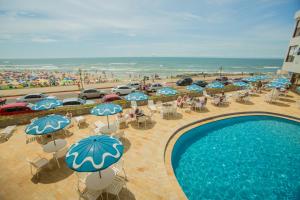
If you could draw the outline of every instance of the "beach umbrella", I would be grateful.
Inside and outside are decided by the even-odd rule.
[[[177,94],[177,90],[174,89],[170,87],[164,87],[160,89],[157,91],[158,96],[159,95],[165,95],[169,96],[176,95]]]
[[[108,116],[111,115],[113,115],[122,112],[122,107],[119,105],[112,103],[106,103],[102,104],[99,104],[93,108],[92,107],[91,114],[98,116],[106,116],[107,118],[108,128],[109,126],[109,120]]]
[[[122,157],[124,149],[123,144],[119,140],[112,136],[102,135],[93,135],[95,136],[90,136],[79,141],[71,146],[68,151],[65,157],[66,162],[68,167],[75,171],[82,172],[95,172],[99,171],[100,176],[100,171],[105,169],[109,167],[116,162]]]
[[[141,92],[133,92],[135,93],[131,93],[126,96],[125,97],[126,100],[129,101],[141,101],[148,100],[149,96]]]
[[[213,82],[207,85],[206,87],[209,88],[220,89],[224,88],[224,84],[221,83],[217,81]]]
[[[195,84],[193,84],[186,87],[186,89],[190,91],[201,92],[203,92],[204,89],[201,87]]]
[[[62,101],[55,99],[45,99],[37,102],[32,106],[31,107],[32,110],[40,111],[43,110],[47,110],[55,108],[62,105]]]
[[[279,78],[272,80],[272,82],[276,82],[284,84],[291,84],[290,80],[287,78]]]
[[[247,77],[242,79],[242,80],[249,82],[255,82],[258,80],[254,77]]]
[[[233,85],[239,87],[249,87],[250,85],[242,81],[237,81],[239,82],[234,82]]]
[[[33,135],[40,135],[51,134],[64,128],[70,124],[71,123],[70,119],[66,117],[61,115],[52,114],[44,117],[39,118],[35,120],[30,124],[27,126],[25,130],[26,134]],[[53,136],[52,134],[52,138],[53,140]],[[54,143],[55,145],[55,141],[54,139]]]

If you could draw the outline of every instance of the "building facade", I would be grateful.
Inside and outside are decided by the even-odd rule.
[[[292,80],[292,81],[294,84],[298,84],[299,81],[300,83],[300,10],[298,11],[297,11],[295,15],[295,19],[296,21],[295,26],[290,43],[289,44],[288,50],[285,58],[284,61],[282,69],[291,73],[293,73]]]

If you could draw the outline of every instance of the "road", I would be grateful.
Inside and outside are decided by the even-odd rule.
[[[50,96],[55,96],[59,99],[62,100],[67,98],[71,98],[78,97],[79,91],[73,91],[69,92],[62,92],[54,93],[46,94]],[[15,96],[13,97],[4,97],[7,99],[6,103],[15,103],[17,98],[20,96]],[[108,93],[110,92],[110,89],[104,89],[106,90],[102,90]]]

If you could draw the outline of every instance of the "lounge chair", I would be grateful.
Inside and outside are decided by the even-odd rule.
[[[31,174],[37,176],[37,180],[39,177],[39,173],[44,167],[48,166],[49,162],[49,160],[45,158],[43,158],[39,156],[37,158],[30,160],[32,159],[27,159],[27,160],[30,165]],[[33,174],[33,168],[37,169],[36,170],[36,172],[37,173]]]
[[[120,191],[122,190],[125,185],[126,188],[126,183],[125,179],[121,178],[123,177],[115,176],[113,181],[111,185],[107,188],[106,187],[105,191],[107,194],[107,200],[108,198],[108,193],[113,195],[117,196],[118,200],[120,200],[119,195]]]
[[[154,100],[148,100],[148,107],[150,111],[155,112],[157,111],[157,109],[153,101]]]
[[[68,150],[68,148],[63,148],[65,149],[62,149],[58,151],[53,154],[53,157],[56,161],[59,168],[60,168],[59,159],[65,157],[66,154]]]
[[[0,137],[1,139],[5,139],[6,141],[11,137],[13,133],[16,128],[16,125],[12,125],[14,126],[7,126],[4,130],[3,128],[0,132]]]

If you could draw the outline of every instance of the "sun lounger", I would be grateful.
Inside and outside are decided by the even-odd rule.
[[[4,129],[1,130],[0,134],[0,138],[3,139],[8,140],[10,136],[11,137],[13,133],[13,132],[16,128],[16,125],[12,125],[14,126],[9,126]]]

